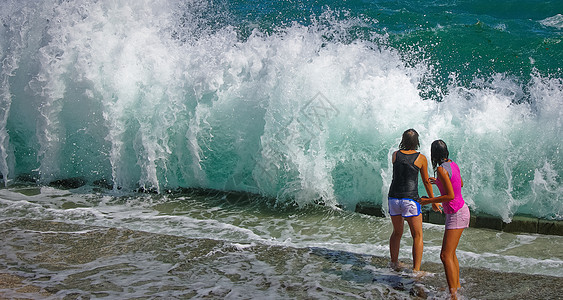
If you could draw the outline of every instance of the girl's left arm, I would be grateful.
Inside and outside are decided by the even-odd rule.
[[[422,180],[424,186],[427,193],[430,197],[433,197],[433,189],[429,179],[428,170],[428,165],[426,157],[420,153],[419,158],[416,159],[419,160],[420,158],[420,165],[421,163],[420,169],[420,173]]]

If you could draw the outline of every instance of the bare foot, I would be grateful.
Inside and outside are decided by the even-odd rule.
[[[404,264],[399,261],[395,262],[390,262],[388,265],[389,268],[391,268],[396,271],[400,271],[406,268]]]

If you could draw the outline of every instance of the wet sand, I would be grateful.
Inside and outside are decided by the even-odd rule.
[[[231,298],[247,299],[261,297],[281,299],[444,299],[446,284],[441,264],[423,262],[423,269],[434,274],[417,279],[406,272],[396,272],[387,268],[388,258],[320,248],[296,248],[262,245],[239,245],[221,241],[180,237],[114,228],[105,228],[35,220],[13,220],[0,223],[0,237],[3,244],[0,255],[0,299],[83,299],[100,297],[130,299],[165,298],[169,299],[208,298],[216,299]],[[563,278],[546,276],[499,272],[461,266],[462,287],[461,294],[465,299],[559,299],[563,293]]]

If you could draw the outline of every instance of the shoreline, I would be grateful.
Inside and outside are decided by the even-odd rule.
[[[483,213],[477,213],[471,211],[470,227],[490,229],[500,231],[515,233],[521,232],[524,233],[534,233],[548,235],[554,235],[563,236],[563,221],[555,220],[549,220],[523,215],[515,215],[510,223],[506,223],[499,217]],[[382,206],[368,202],[359,202],[355,208],[355,212],[378,217],[385,217]],[[422,212],[423,218],[423,222],[441,225],[445,225],[445,215],[433,211],[428,207],[423,207]]]
[[[552,235],[563,236],[563,220],[549,220],[526,215],[515,215],[509,223],[504,222],[500,217],[483,213],[477,213],[470,209],[471,211],[471,218],[469,227],[489,229],[506,232],[515,233],[534,233],[546,235]],[[170,193],[184,194],[189,195],[222,195],[230,200],[235,202],[251,198],[259,198],[264,200],[268,198],[250,192],[232,191],[225,191],[203,188],[180,188],[173,190],[166,190]],[[374,204],[373,202],[361,201],[356,204],[354,212],[379,217],[386,217],[381,204]],[[445,215],[432,211],[429,206],[422,206],[423,222],[433,224],[444,225],[445,221]],[[72,179],[58,181],[58,184],[50,184],[49,186],[65,190],[75,189],[84,186],[84,181],[74,186],[67,181],[73,183],[77,180],[73,177]],[[32,196],[40,194],[40,186],[24,186],[18,187],[12,187],[14,191],[21,193],[28,196]],[[136,191],[143,193],[148,191]],[[323,205],[322,200],[318,204]]]
[[[470,209],[471,211],[471,218],[469,227],[489,229],[506,232],[515,233],[534,233],[546,235],[552,235],[563,236],[563,220],[549,220],[526,215],[515,215],[509,223],[504,222],[500,217],[483,213],[477,213]],[[189,195],[223,195],[231,201],[235,202],[250,198],[258,198],[265,200],[269,198],[248,192],[234,191],[225,191],[203,188],[180,188],[173,190],[166,190],[170,193],[184,194]],[[356,204],[354,212],[379,217],[386,217],[381,204],[374,204],[373,202],[361,201]],[[433,224],[444,225],[445,221],[445,215],[432,211],[429,206],[422,206],[423,222]],[[12,187],[14,191],[21,193],[28,196],[32,196],[40,194],[40,186],[24,186],[18,187]],[[81,187],[85,184],[82,180],[75,187],[66,180],[48,186],[65,190],[69,190]],[[68,180],[75,182],[75,178]],[[318,204],[323,205],[322,200]],[[136,191],[142,193],[147,191]]]

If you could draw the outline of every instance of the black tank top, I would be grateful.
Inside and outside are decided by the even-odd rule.
[[[393,164],[393,177],[388,196],[395,198],[409,198],[415,200],[419,198],[418,189],[418,176],[420,168],[413,164],[420,154],[419,152],[411,154],[405,154],[400,151],[397,151],[395,162]]]

